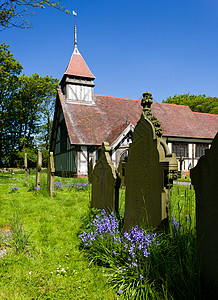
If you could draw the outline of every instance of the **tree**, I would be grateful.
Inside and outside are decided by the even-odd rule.
[[[168,103],[181,105],[185,105],[190,107],[192,111],[197,112],[213,114],[218,114],[218,98],[216,97],[212,97],[204,95],[190,95],[188,92],[187,94],[175,95],[173,97],[169,97],[165,100],[161,101],[164,103]]]
[[[32,10],[36,8],[40,8],[43,9],[47,6],[49,6],[63,11],[67,13],[67,14],[71,14],[71,12],[65,9],[65,7],[60,5],[59,2],[51,0],[44,0],[40,1],[34,0],[1,0],[0,5],[0,31],[4,30],[4,29],[13,27],[24,28],[30,28],[31,26],[28,20],[27,21],[27,17],[32,15],[35,13],[34,11],[30,12],[30,10]]]
[[[19,76],[22,70],[22,67],[20,63],[16,61],[11,52],[9,51],[8,46],[3,43],[0,46],[0,156],[1,162],[3,157],[6,159],[6,153],[9,145],[8,144],[9,137],[6,135],[11,131],[9,131],[11,120],[11,112],[13,108],[13,102],[11,101],[15,96],[17,92]]]
[[[22,67],[20,63],[16,61],[10,52],[7,45],[1,43],[0,48],[0,132],[0,165],[14,166],[19,157],[18,153],[27,148],[36,150],[37,146],[36,136],[40,133],[42,127],[45,126],[49,132],[43,136],[46,140],[44,144],[48,143],[47,138],[50,134],[51,129],[50,126],[51,115],[53,111],[54,103],[54,99],[56,94],[56,90],[58,86],[58,79],[49,76],[41,77],[37,74],[28,77],[21,73]],[[45,124],[49,121],[49,125]]]

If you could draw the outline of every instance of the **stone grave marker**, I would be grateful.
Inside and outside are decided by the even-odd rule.
[[[94,168],[91,181],[92,183],[92,194],[91,207],[99,209],[104,209],[108,212],[112,212],[115,207],[115,189],[116,177],[115,168],[112,162],[110,155],[111,149],[108,142],[103,142],[101,149],[100,157],[97,163]]]
[[[198,250],[198,258],[202,276],[203,286],[203,290],[207,299],[218,299],[218,133],[217,133],[212,143],[211,148],[206,150],[205,155],[201,156],[196,166],[190,170],[191,181],[194,186],[196,197],[196,226]]]
[[[42,154],[39,150],[38,152],[37,158],[36,173],[36,187],[40,187],[41,181],[41,175],[42,159]]]
[[[55,172],[54,161],[53,152],[50,152],[49,155],[48,163],[47,178],[48,191],[50,195],[51,198],[53,198],[54,194],[54,178]]]
[[[28,172],[27,174],[28,169],[26,168],[28,168],[27,161],[27,153],[25,153],[24,163],[25,169],[25,183],[28,184]]]
[[[118,173],[121,180],[121,188],[124,188],[125,186],[125,171],[126,159],[122,160],[120,160],[117,170]]]
[[[168,209],[167,211],[169,196],[169,189],[172,185],[172,181],[177,178],[178,165],[175,154],[171,154],[165,141],[162,137],[162,130],[160,124],[156,118],[152,115],[150,107],[153,102],[151,93],[146,92],[143,95],[142,103],[143,109],[141,117],[136,126],[133,135],[133,141],[130,147],[129,152],[128,160],[126,164],[125,173],[126,198],[125,203],[124,231],[130,229],[132,226],[144,224],[148,228],[157,228],[160,224],[162,220],[167,219],[168,215]]]
[[[91,158],[89,162],[88,175],[88,180],[91,184],[92,182],[92,174],[94,169],[93,158]]]

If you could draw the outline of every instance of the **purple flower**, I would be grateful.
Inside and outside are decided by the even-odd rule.
[[[33,190],[37,191],[42,188],[38,186],[37,186],[33,188],[35,189]]]
[[[142,280],[144,278],[142,274],[140,274],[140,280]]]
[[[118,293],[122,294],[123,292],[121,288],[120,290],[119,288]]]
[[[63,188],[62,183],[63,182],[58,182],[58,181],[54,183],[55,188],[58,189],[62,189]]]
[[[10,188],[11,190],[11,192],[18,192],[19,190],[20,189],[16,186]]]
[[[172,221],[173,229],[174,233],[176,231],[181,231],[181,227],[178,221],[176,222],[175,218],[172,216]]]

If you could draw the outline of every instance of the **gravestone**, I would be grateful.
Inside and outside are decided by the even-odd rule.
[[[218,299],[218,226],[218,132],[212,143],[211,148],[206,150],[205,155],[201,156],[196,166],[190,171],[191,181],[194,186],[196,197],[196,228],[197,234],[198,254],[199,266],[200,264],[203,283],[203,290],[207,296],[207,299]]]
[[[180,178],[184,178],[183,166],[184,158],[182,155],[179,159],[180,170],[178,172],[178,177]]]
[[[141,117],[136,126],[133,135],[133,141],[130,147],[128,159],[125,170],[126,171],[125,178],[126,193],[124,225],[124,230],[127,230],[133,226],[138,225],[144,225],[148,228],[157,228],[163,219],[168,218],[168,211],[169,189],[171,188],[173,179],[177,178],[178,165],[175,154],[171,154],[165,141],[162,137],[162,130],[159,121],[152,115],[150,107],[153,101],[150,93],[147,92],[143,94],[142,104],[143,108]]]
[[[94,167],[92,166],[94,165],[93,162],[93,158],[91,158],[89,162],[88,175],[88,180],[91,184],[92,182],[92,175]]]
[[[124,188],[125,186],[125,171],[126,159],[122,160],[120,160],[117,170],[118,173],[121,180],[121,187]]]
[[[27,166],[28,168],[27,161],[27,153],[25,153],[24,163],[25,167],[25,183],[28,184],[28,177],[27,170],[28,172]]]
[[[102,145],[99,159],[93,170],[91,182],[92,182],[92,194],[91,207],[99,209],[105,209],[108,213],[114,211],[115,201],[115,191],[116,177],[115,168],[112,162],[110,155],[111,149],[108,142],[103,142]]]
[[[51,198],[53,198],[54,194],[54,178],[55,172],[54,161],[53,152],[50,152],[49,155],[48,163],[47,178],[48,191],[50,195]]]
[[[41,175],[42,159],[42,154],[39,150],[38,152],[37,158],[36,173],[36,187],[40,187],[41,181]]]

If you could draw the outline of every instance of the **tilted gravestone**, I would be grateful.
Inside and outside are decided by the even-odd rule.
[[[175,154],[171,154],[165,141],[162,137],[162,130],[158,121],[151,113],[152,95],[147,92],[143,94],[142,104],[143,108],[141,117],[136,126],[133,135],[133,141],[130,147],[128,159],[125,170],[125,178],[126,194],[125,207],[124,230],[127,230],[133,226],[143,224],[148,228],[156,228],[168,215],[167,208],[169,196],[168,192],[173,180],[177,177],[178,165]]]
[[[191,181],[194,186],[196,197],[196,228],[197,234],[198,254],[199,254],[198,258],[202,276],[203,284],[203,290],[208,297],[204,299],[218,299],[218,226],[218,132],[213,141],[210,149],[206,150],[205,155],[201,156],[196,166],[190,171]]]
[[[36,187],[40,187],[41,181],[41,175],[42,159],[42,154],[39,150],[38,152],[37,158],[36,173]]]
[[[112,162],[110,155],[111,149],[108,142],[103,142],[102,145],[99,159],[93,170],[91,179],[92,185],[92,198],[91,207],[99,209],[104,209],[109,212],[113,211],[115,207],[114,208],[115,202],[115,191],[116,175],[115,168]]]
[[[25,153],[24,163],[25,167],[25,183],[28,184],[28,174],[27,173],[28,169],[26,168],[28,168],[27,161],[27,153]]]
[[[50,152],[49,155],[48,163],[47,178],[48,191],[50,195],[51,198],[53,198],[54,194],[54,178],[55,172],[54,161],[53,152]]]

